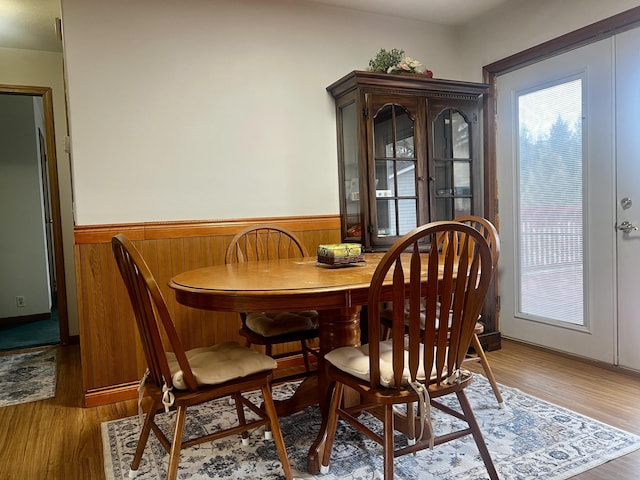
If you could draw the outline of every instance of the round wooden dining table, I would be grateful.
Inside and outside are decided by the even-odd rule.
[[[289,400],[277,403],[278,415],[288,415],[314,404],[318,404],[322,413],[322,423],[320,431],[308,454],[308,472],[314,474],[318,473],[325,439],[329,399],[327,371],[323,356],[332,349],[342,346],[356,346],[360,344],[360,314],[362,306],[367,303],[370,282],[383,253],[367,253],[363,263],[338,267],[318,263],[316,257],[257,261],[210,266],[180,273],[171,279],[169,286],[175,290],[176,300],[183,305],[200,309],[230,312],[287,311],[317,310],[319,314],[319,341],[320,357],[317,376],[307,377]]]

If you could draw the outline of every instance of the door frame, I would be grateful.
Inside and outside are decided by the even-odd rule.
[[[53,244],[55,268],[55,275],[57,286],[57,301],[60,341],[61,345],[69,345],[69,329],[66,284],[64,262],[59,186],[53,111],[52,91],[51,87],[0,85],[0,94],[10,94],[28,96],[37,96],[42,97],[44,117],[45,138],[48,160],[49,197],[51,212],[51,219],[53,231]]]
[[[499,76],[548,58],[640,26],[640,7],[636,7],[629,10],[571,32],[533,47],[487,65],[483,66],[483,82],[490,84],[489,94],[484,96],[483,114],[484,134],[484,215],[499,228],[499,200],[497,196],[497,135],[495,119],[496,115],[496,83]],[[495,285],[498,302],[496,309],[496,331],[499,332],[499,285]],[[500,338],[494,340],[494,346],[500,348]]]

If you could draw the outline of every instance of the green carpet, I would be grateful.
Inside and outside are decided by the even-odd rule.
[[[60,342],[59,328],[58,321],[57,310],[54,309],[50,318],[31,322],[0,327],[0,351],[14,350],[46,345],[56,344]]]

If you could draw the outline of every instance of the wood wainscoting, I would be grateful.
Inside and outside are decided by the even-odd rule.
[[[227,245],[233,235],[246,226],[257,223],[274,223],[295,232],[310,252],[315,252],[318,244],[340,242],[340,216],[324,216],[249,219],[212,222],[176,222],[86,226],[75,227],[75,258],[83,387],[85,406],[94,406],[132,398],[137,395],[136,388],[146,366],[127,293],[116,266],[111,249],[111,238],[120,232],[127,235],[144,256],[161,289],[186,349],[227,341],[242,341],[238,333],[240,322],[238,314],[197,310],[179,305],[168,283],[171,277],[183,271],[223,263]],[[286,351],[296,345],[274,346],[274,352]]]

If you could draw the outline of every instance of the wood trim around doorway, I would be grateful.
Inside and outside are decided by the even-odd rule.
[[[515,70],[562,53],[640,26],[640,7],[636,7],[629,10],[571,32],[492,63],[483,67],[483,82],[491,85],[489,93],[485,98],[484,111],[484,135],[485,157],[484,165],[485,179],[485,216],[498,224],[496,153],[496,99],[495,94],[497,77]]]
[[[0,84],[0,94],[10,94],[42,97],[43,105],[46,144],[49,166],[48,170],[52,227],[53,227],[55,265],[57,290],[56,294],[61,345],[69,345],[69,328],[65,273],[60,203],[60,199],[54,123],[52,93],[52,89],[48,87],[4,85]]]
[[[485,127],[483,131],[484,153],[484,216],[489,219],[499,228],[499,215],[498,198],[496,144],[496,87],[497,77],[551,57],[640,26],[640,7],[636,7],[621,13],[576,30],[520,52],[487,65],[483,66],[483,82],[490,85],[488,94],[484,97],[483,120]],[[496,330],[499,330],[499,301],[496,310]],[[499,289],[495,295],[499,298]]]

